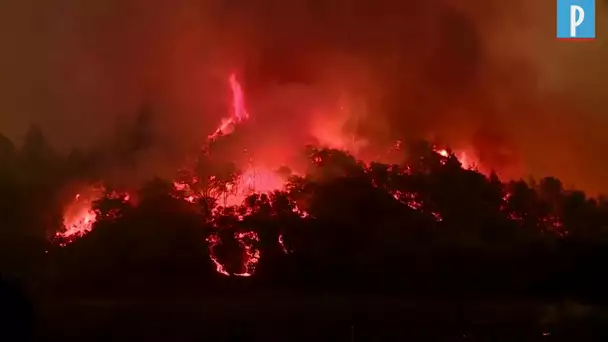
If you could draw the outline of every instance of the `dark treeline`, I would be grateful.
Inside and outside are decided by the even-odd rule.
[[[310,168],[306,176],[291,176],[285,191],[252,195],[239,207],[221,208],[221,196],[209,194],[188,202],[184,191],[175,189],[172,180],[156,178],[130,191],[137,202],[114,197],[107,184],[107,194],[94,203],[97,220],[92,231],[62,247],[53,235],[62,229],[62,215],[67,198],[64,190],[74,183],[99,181],[94,171],[98,154],[75,151],[65,157],[53,152],[39,129],[33,126],[20,149],[4,137],[0,143],[0,269],[6,277],[19,279],[38,291],[64,295],[142,294],[163,291],[211,293],[230,291],[284,289],[292,291],[354,292],[490,296],[565,296],[601,300],[607,284],[604,265],[608,260],[608,201],[587,197],[583,192],[566,190],[555,177],[532,181],[501,182],[495,175],[487,176],[463,168],[455,156],[441,156],[427,143],[413,144],[403,165],[363,164],[342,151],[309,148]],[[219,275],[209,253],[211,235],[222,241],[212,251],[230,273],[241,273],[247,252],[234,236],[254,231],[260,239],[248,241],[261,257],[252,278]],[[190,172],[203,178],[209,173],[201,159]],[[231,171],[229,177],[220,177],[225,188],[238,174]],[[189,186],[200,189],[202,181]]]

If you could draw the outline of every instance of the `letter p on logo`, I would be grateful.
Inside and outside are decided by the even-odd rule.
[[[587,40],[595,38],[595,0],[557,0],[557,39],[567,39],[571,40],[580,39]]]

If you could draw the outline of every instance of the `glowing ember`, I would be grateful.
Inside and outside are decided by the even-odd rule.
[[[257,233],[253,232],[246,232],[244,233],[239,233],[235,234],[235,238],[239,241],[239,243],[243,249],[244,253],[244,264],[243,262],[244,269],[244,273],[235,274],[235,276],[248,277],[254,274],[256,268],[260,258],[260,251],[254,245],[259,242],[259,237]]]
[[[305,218],[310,217],[310,214],[304,210],[300,209],[296,204],[291,211],[299,215],[300,218]],[[280,242],[282,243],[281,240]]]
[[[416,195],[412,193],[400,192],[398,191],[393,195],[395,199],[399,200],[407,205],[412,209],[417,211],[422,209],[423,205],[421,201],[417,200]]]
[[[237,273],[231,274],[219,260],[214,252],[215,248],[223,243],[217,234],[210,235],[207,239],[210,257],[216,268],[216,271],[221,274],[227,276],[249,277],[253,275],[261,257],[260,252],[255,246],[260,240],[257,233],[251,231],[247,232],[235,233],[234,237],[238,242],[242,249],[243,253],[242,273]]]
[[[561,217],[551,214],[546,216],[537,218],[536,224],[540,231],[552,234],[558,237],[565,237],[569,234],[565,228]],[[516,212],[510,209],[509,203],[513,196],[511,192],[506,192],[503,198],[503,200],[500,206],[500,210],[507,218],[520,224],[523,224],[529,216],[526,212]]]
[[[183,193],[184,197],[182,198],[186,201],[190,203],[196,203],[197,199],[202,198],[204,194],[194,192],[187,183],[175,181],[174,180],[173,185],[174,189]],[[195,179],[193,179],[193,181],[198,181]]]
[[[173,185],[176,190],[181,191],[185,191],[189,190],[189,185],[182,182],[173,182]]]
[[[215,247],[221,244],[221,239],[216,235],[210,235],[207,239],[209,254],[210,258],[215,265],[216,269],[217,272],[221,274],[226,276],[230,276],[230,274],[225,268],[219,261],[217,257],[215,256],[214,249]]]
[[[283,234],[280,234],[278,238],[278,242],[284,254],[288,254],[292,252],[293,251],[289,250],[285,244],[284,238]]]
[[[421,212],[425,212],[424,204],[418,197],[415,193],[398,191],[393,192],[393,197],[397,200],[403,203],[412,209]],[[436,222],[441,222],[443,219],[440,213],[433,211],[428,211],[434,218]]]

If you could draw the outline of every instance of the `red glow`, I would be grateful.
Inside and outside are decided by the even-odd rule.
[[[475,170],[487,175],[490,173],[490,170],[482,165],[479,160],[476,156],[475,153],[470,150],[461,149],[452,152],[454,156],[458,159],[464,169],[470,169]],[[450,152],[446,149],[437,149],[436,147],[435,152],[442,157],[447,158],[450,156]]]
[[[234,73],[229,76],[229,83],[232,94],[232,112],[229,117],[222,119],[221,123],[214,133],[209,136],[209,139],[213,140],[219,136],[232,133],[235,125],[248,119],[249,115],[245,107],[244,94],[242,88]]]
[[[229,81],[232,92],[233,98],[233,104],[232,102],[233,110],[233,117],[235,117],[237,123],[245,120],[249,118],[249,115],[245,107],[244,94],[242,88],[240,84],[237,80],[234,73],[229,76]]]
[[[243,249],[244,253],[244,262],[243,264],[244,272],[240,273],[234,274],[235,276],[246,277],[253,275],[261,257],[260,252],[254,245],[259,242],[259,237],[257,233],[249,231],[249,232],[239,233],[235,234],[235,238],[239,241],[239,243]]]
[[[98,218],[93,208],[93,203],[104,196],[105,190],[103,187],[96,186],[84,187],[81,192],[75,195],[73,200],[66,207],[63,214],[63,220],[64,230],[55,234],[62,245],[72,242],[90,232]],[[112,199],[121,199],[127,202],[131,200],[131,196],[127,193],[121,193],[114,191],[105,195]]]
[[[63,217],[64,231],[56,233],[56,237],[63,241],[64,244],[84,235],[91,231],[97,218],[95,213],[92,209],[93,202],[101,197],[103,193],[103,189],[95,188],[93,187],[75,195],[73,201],[65,208]]]
[[[270,193],[274,191],[284,189],[286,179],[282,178],[277,172],[263,167],[258,167],[251,165],[238,177],[237,186],[232,189],[232,191],[227,194],[225,206],[241,205],[246,197],[254,193]]]
[[[223,243],[217,234],[210,235],[207,239],[210,258],[214,264],[218,273],[227,276],[249,277],[253,275],[258,264],[261,256],[259,249],[255,245],[260,241],[257,233],[251,231],[247,232],[235,233],[234,238],[238,241],[243,253],[243,262],[241,268],[241,272],[232,274],[228,271],[215,254],[215,248]]]
[[[353,113],[353,109],[346,103],[344,97],[341,97],[339,103],[333,106],[329,106],[324,110],[317,110],[312,113],[312,124],[310,133],[316,140],[317,144],[321,147],[342,150],[354,155],[358,155],[362,148],[368,146],[368,141],[362,138],[356,134],[353,124],[357,122],[359,117]],[[331,115],[326,114],[331,112]]]
[[[213,189],[202,190],[196,184],[215,182],[220,176],[207,175],[205,179],[198,179],[195,172],[189,172],[188,180],[173,181],[174,188],[180,192],[176,197],[190,203],[196,203],[205,196],[214,197],[221,206],[240,206],[249,195],[256,193],[271,193],[277,190],[284,190],[287,179],[265,163],[270,161],[277,152],[273,149],[272,153],[260,154],[257,160],[251,158],[244,168],[239,165],[243,170],[236,179],[232,178],[220,186],[212,185]],[[333,119],[317,117],[313,122],[311,134],[321,146],[346,151],[359,158],[358,151],[367,144],[366,140],[358,138],[353,130],[345,132],[344,128],[353,118],[352,113],[341,103]],[[253,231],[242,231],[234,234],[233,238],[238,242],[243,254],[242,262],[239,273],[230,273],[214,251],[222,244],[219,234],[211,234],[207,239],[209,256],[215,266],[217,272],[226,276],[248,277],[254,274],[261,256],[257,246],[260,240],[258,234]],[[64,216],[65,231],[56,235],[69,242],[75,238],[82,236],[92,230],[97,218],[92,208],[92,203],[103,195],[103,189],[78,194],[66,209]],[[221,137],[231,134],[237,129],[238,125],[246,122],[251,117],[245,105],[245,94],[234,73],[227,78],[232,97],[230,114],[222,120],[214,133],[208,136],[209,141],[219,142]],[[437,222],[443,222],[441,214],[435,210],[432,203],[415,192],[403,191],[394,191],[392,195],[396,200],[406,205],[413,210],[426,214]],[[451,156],[456,157],[464,169],[474,169],[488,175],[484,168],[480,171],[480,160],[473,149],[463,148],[452,150],[435,148],[435,152],[441,157],[441,163],[445,165]],[[547,226],[550,231],[562,233],[561,221],[556,217],[541,218],[541,224]],[[501,209],[507,216],[518,222],[524,221],[518,213],[509,211],[508,204],[510,198],[508,193],[504,199]],[[284,253],[293,252],[286,247],[283,235],[279,235],[278,242]],[[401,153],[403,143],[399,141],[388,151]],[[308,213],[296,207],[292,210],[302,218],[309,217]],[[321,157],[317,156],[312,159],[313,164],[321,165],[323,161]],[[410,174],[412,169],[406,165],[399,172],[403,174]],[[244,216],[251,214],[241,212],[237,218],[244,222]],[[123,197],[127,202],[131,196],[123,193]],[[217,211],[211,214],[216,217]]]
[[[216,257],[214,252],[214,248],[221,244],[221,240],[220,239],[217,235],[213,234],[208,237],[207,240],[209,251],[210,258],[214,264],[216,268],[216,271],[221,274],[226,276],[230,276],[230,274],[220,262],[217,257]]]

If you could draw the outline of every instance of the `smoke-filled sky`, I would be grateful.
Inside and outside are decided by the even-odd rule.
[[[522,175],[557,175],[570,185],[593,191],[608,192],[608,162],[604,158],[608,145],[608,120],[605,99],[608,94],[608,2],[597,0],[597,40],[590,42],[567,42],[555,40],[555,0],[425,0],[171,0],[1,0],[0,11],[0,131],[19,143],[30,122],[39,123],[57,147],[89,146],[111,138],[117,128],[131,122],[142,106],[148,106],[158,115],[158,130],[168,139],[184,142],[208,135],[229,109],[228,74],[234,70],[244,83],[250,112],[268,138],[266,144],[289,145],[286,141],[311,133],[322,136],[321,122],[343,126],[356,118],[359,134],[383,144],[396,139],[422,137],[443,140],[453,145],[472,145],[490,160],[488,149],[510,150],[515,157],[508,158]],[[349,109],[346,119],[334,109],[343,106]]]

